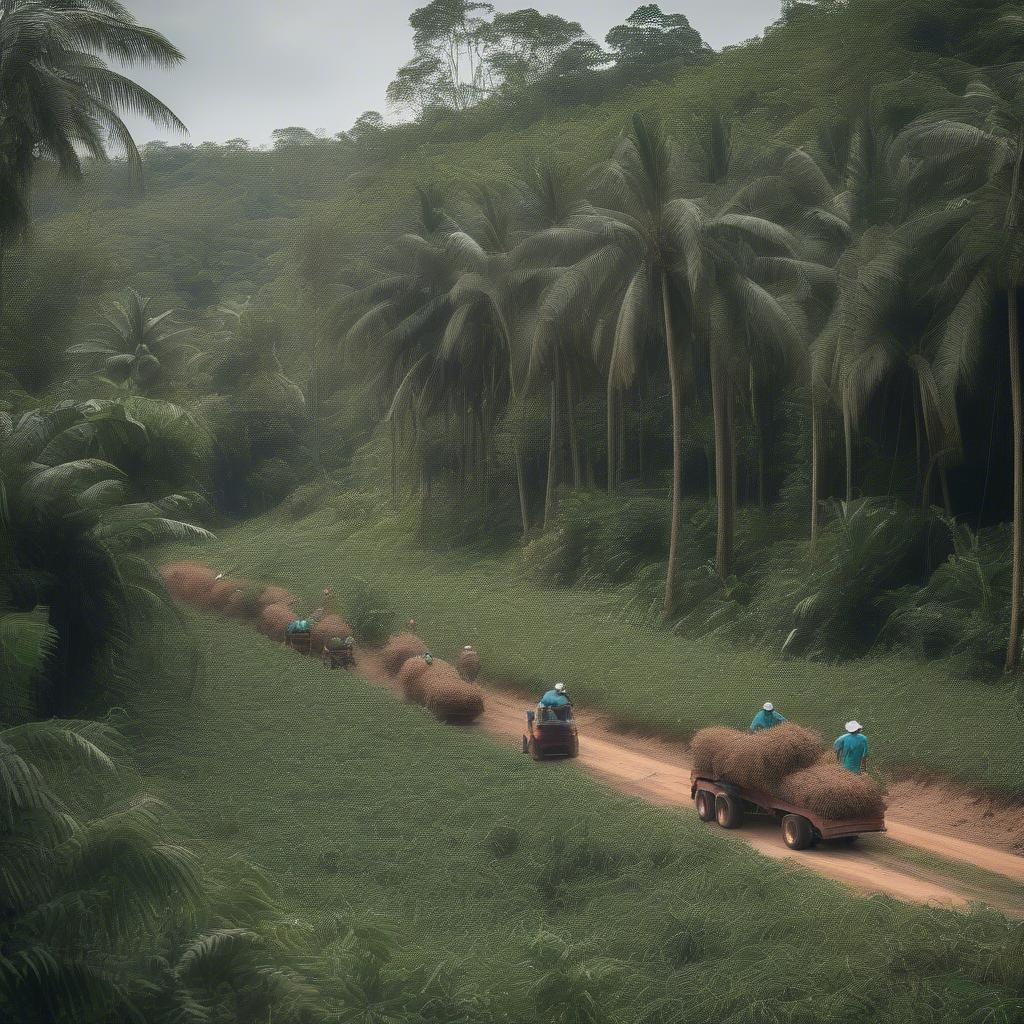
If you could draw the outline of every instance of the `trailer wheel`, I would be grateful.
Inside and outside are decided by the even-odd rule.
[[[739,801],[733,796],[726,794],[718,794],[715,800],[715,815],[719,825],[727,829],[735,829],[741,826],[743,819],[743,810]]]
[[[709,822],[716,819],[715,795],[709,791],[699,789],[695,795],[695,804],[699,819],[704,822]]]
[[[783,818],[782,825],[783,837],[787,847],[793,850],[803,850],[814,846],[814,830],[809,820],[798,814],[788,814]]]

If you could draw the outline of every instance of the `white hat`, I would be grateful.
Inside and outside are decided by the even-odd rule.
[[[468,651],[472,650],[472,645],[466,645],[464,646],[463,650]]]
[[[774,706],[772,702],[765,702],[763,705],[763,711],[770,712],[774,711]]]
[[[862,730],[862,725],[856,720],[851,720],[846,723],[845,728],[848,733],[854,733]]]
[[[560,693],[564,692],[565,688],[565,684],[560,682],[556,683],[554,688],[556,692]]]

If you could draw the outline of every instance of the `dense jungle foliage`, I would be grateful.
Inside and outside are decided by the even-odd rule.
[[[683,17],[646,4],[598,44],[575,23],[533,11],[495,13],[488,4],[434,0],[411,14],[415,52],[387,93],[397,124],[370,110],[333,138],[282,126],[269,150],[232,142],[136,146],[120,116],[141,113],[163,128],[183,128],[173,112],[122,72],[141,65],[176,67],[185,55],[114,0],[1,0],[0,22],[0,1017],[9,1021],[498,1019],[490,997],[387,968],[389,943],[349,914],[306,923],[283,917],[259,872],[247,865],[205,865],[128,767],[116,730],[87,717],[141,710],[152,663],[182,646],[190,653],[161,696],[184,710],[202,675],[201,657],[146,554],[157,543],[207,540],[210,531],[279,507],[299,515],[345,492],[415,512],[418,541],[433,548],[510,552],[544,585],[624,588],[646,618],[677,632],[829,662],[887,648],[1016,688],[1024,578],[1024,439],[1018,301],[1023,274],[1024,21],[1013,3],[789,0],[763,36],[715,53]],[[601,1020],[605,967],[541,934],[542,960],[563,973],[524,989],[506,1019]],[[1003,924],[975,923],[971,992],[936,988],[933,1019],[1012,1019],[1019,934],[1002,959],[985,958]],[[667,996],[621,1019],[690,1020]],[[666,924],[667,955],[686,963],[703,957]],[[809,1019],[806,1003],[791,1002],[761,1019]],[[741,997],[715,1011],[742,1014]]]

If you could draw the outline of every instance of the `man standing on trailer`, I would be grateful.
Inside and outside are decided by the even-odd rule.
[[[845,724],[846,733],[835,741],[833,746],[837,754],[837,759],[842,766],[853,773],[860,773],[865,769],[868,750],[868,740],[864,734],[862,725],[857,720],[851,720]]]
[[[765,702],[762,708],[752,720],[749,731],[752,733],[763,730],[769,729],[776,725],[786,722],[786,718],[776,710],[771,702]]]

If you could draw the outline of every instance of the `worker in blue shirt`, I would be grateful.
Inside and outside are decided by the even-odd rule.
[[[852,720],[845,724],[846,733],[838,738],[833,744],[839,763],[848,770],[855,773],[860,773],[865,768],[868,751],[868,741],[859,722]]]
[[[556,683],[554,687],[543,694],[539,702],[539,707],[546,707],[555,708],[568,706],[571,702],[566,693],[566,688],[564,683]]]
[[[775,710],[774,705],[770,702],[765,702],[762,708],[752,720],[749,731],[753,733],[761,730],[765,730],[787,721],[787,720],[782,714]]]

